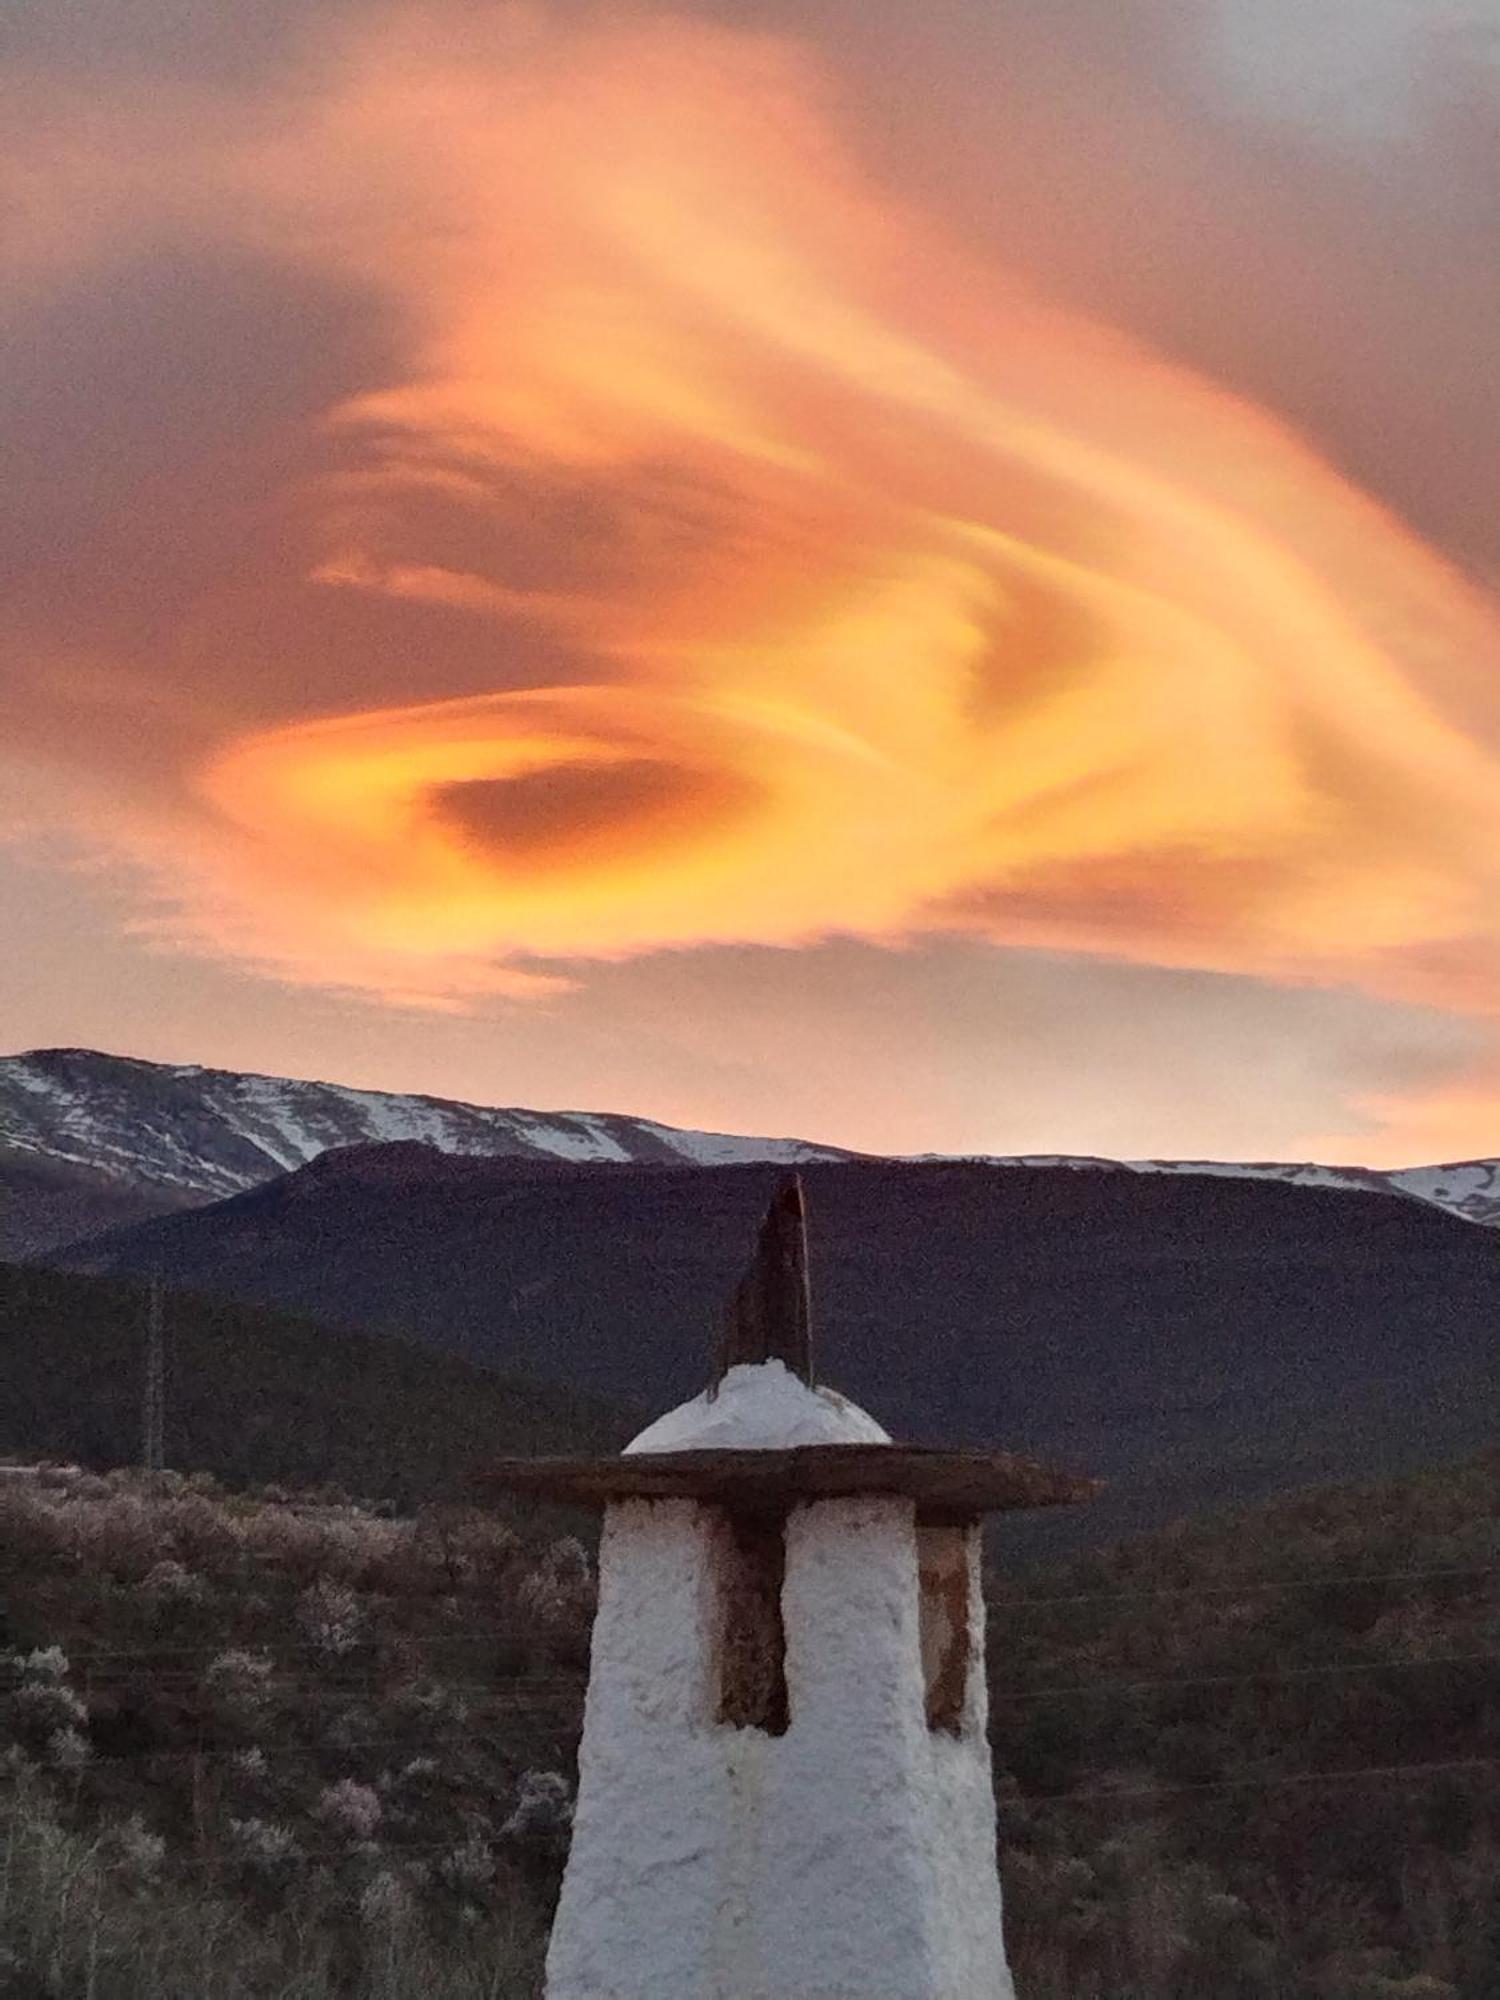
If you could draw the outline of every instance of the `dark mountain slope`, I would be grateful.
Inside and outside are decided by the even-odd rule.
[[[223,1300],[172,1294],[166,1299],[167,1463],[239,1483],[337,1483],[356,1493],[414,1504],[459,1490],[475,1465],[506,1452],[615,1448],[632,1429],[632,1418],[583,1394],[506,1380],[445,1353],[316,1325],[270,1309]],[[0,1454],[111,1466],[136,1461],[140,1449],[145,1313],[145,1293],[138,1284],[0,1264]]]
[[[1383,1475],[1488,1441],[1500,1412],[1500,1242],[1414,1202],[1260,1181],[946,1164],[855,1163],[805,1167],[811,1212],[820,1367],[909,1438],[992,1440],[1061,1459],[1113,1482],[1091,1536],[1321,1478]],[[157,1220],[74,1249],[69,1261],[84,1269],[145,1272],[157,1264],[175,1282],[417,1338],[519,1374],[662,1407],[699,1387],[717,1315],[777,1176],[774,1168],[584,1168],[452,1159],[415,1145],[351,1150],[215,1207]]]
[[[0,1144],[0,1257],[22,1258],[79,1237],[130,1224],[195,1203],[201,1197],[185,1197],[166,1187],[127,1183],[94,1169],[36,1153],[15,1150]]]

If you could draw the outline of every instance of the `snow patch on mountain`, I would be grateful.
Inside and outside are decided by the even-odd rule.
[[[44,1050],[0,1059],[0,1148],[84,1167],[133,1188],[212,1200],[239,1193],[340,1147],[413,1141],[458,1155],[595,1163],[792,1166],[860,1157],[845,1150],[797,1139],[700,1132],[617,1114],[490,1107],[425,1096],[123,1058],[86,1050]],[[1386,1171],[1315,1163],[1130,1160],[1056,1154],[967,1156],[991,1165],[1268,1179],[1306,1186],[1361,1189],[1428,1203],[1468,1222],[1500,1226],[1500,1160],[1479,1160]]]
[[[799,1140],[757,1138],[684,1130],[641,1121],[642,1127],[679,1158],[692,1164],[716,1166],[762,1163],[797,1165],[816,1159],[845,1159],[857,1156],[837,1149],[813,1147]]]
[[[603,1125],[602,1120],[577,1114],[569,1114],[552,1120],[518,1127],[526,1140],[539,1151],[563,1159],[586,1162],[629,1162],[633,1155]]]
[[[307,1164],[333,1147],[413,1141],[459,1155],[547,1159],[582,1163],[763,1162],[787,1164],[851,1157],[841,1150],[794,1139],[768,1139],[683,1131],[652,1121],[614,1114],[487,1107],[430,1097],[179,1065],[156,1064],[84,1050],[46,1050],[0,1059],[0,1147],[67,1162],[128,1182],[220,1199]]]
[[[1140,1174],[1165,1174],[1275,1180],[1292,1185],[1380,1192],[1433,1205],[1462,1220],[1488,1226],[1500,1226],[1500,1160],[1484,1160],[1391,1170],[1301,1162],[1228,1162],[1201,1160],[1119,1160],[1099,1156],[1029,1154],[964,1156],[990,1165],[1106,1170]],[[923,1155],[928,1161],[943,1156]]]
[[[1479,1160],[1431,1167],[1421,1167],[1394,1171],[1387,1177],[1395,1189],[1419,1199],[1430,1202],[1466,1219],[1481,1223],[1500,1223],[1500,1161]]]

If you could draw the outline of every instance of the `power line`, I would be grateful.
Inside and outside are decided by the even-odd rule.
[[[1009,1689],[1002,1681],[992,1684],[992,1703],[1026,1702],[1091,1694],[1100,1691],[1131,1692],[1286,1682],[1498,1662],[1500,1651],[1490,1650],[1253,1669],[1239,1673],[1150,1677],[1102,1676],[1078,1682]],[[582,1675],[556,1674],[495,1681],[444,1679],[443,1692],[472,1695],[497,1706],[521,1706],[531,1700],[582,1698],[588,1684]],[[389,1697],[390,1682],[373,1672],[357,1679],[313,1672],[304,1675],[274,1672],[253,1682],[256,1691],[294,1693],[305,1699],[357,1699],[363,1694]],[[201,1676],[179,1670],[152,1675],[153,1683],[179,1689],[201,1686]],[[87,1674],[85,1686],[123,1686],[127,1677]],[[25,1679],[23,1674],[12,1668],[12,1686]]]
[[[419,1672],[433,1664],[415,1653],[386,1654],[376,1661],[324,1668],[309,1663],[280,1665],[266,1657],[268,1648],[221,1641],[200,1649],[101,1649],[88,1653],[65,1650],[68,1674],[120,1682],[145,1673],[153,1680],[195,1684],[224,1656],[238,1653],[265,1663],[274,1678],[288,1677],[328,1686],[388,1685],[398,1682],[404,1670]],[[540,1674],[507,1673],[498,1668],[487,1680],[470,1684],[500,1688],[542,1680],[551,1681],[574,1680],[582,1688],[587,1677],[580,1672],[556,1671]],[[0,1677],[25,1678],[25,1653],[17,1659],[0,1659]],[[158,1664],[172,1658],[187,1662],[176,1667]],[[116,1671],[109,1671],[109,1662],[120,1663]],[[48,1646],[27,1650],[47,1652]]]
[[[391,1839],[370,1842],[373,1853],[359,1845],[307,1847],[295,1842],[284,1854],[266,1859],[260,1866],[295,1868],[310,1861],[365,1861],[377,1863],[389,1855],[458,1855],[476,1843],[489,1854],[506,1838],[492,1829],[472,1829],[468,1832],[440,1841]],[[211,1871],[227,1877],[239,1868],[253,1865],[251,1858],[227,1848],[215,1855],[175,1855],[162,1862],[162,1873],[169,1874],[193,1870]]]
[[[1365,1780],[1384,1782],[1408,1778],[1448,1776],[1500,1769],[1500,1756],[1437,1762],[1352,1767],[1328,1772],[1305,1771],[1258,1778],[1231,1779],[1050,1793],[1019,1794],[1022,1805],[1153,1800],[1166,1796],[1231,1791],[1268,1790],[1284,1787],[1335,1788]]]
[[[54,1643],[66,1653],[70,1666],[103,1659],[139,1659],[149,1662],[170,1658],[208,1659],[226,1652],[265,1652],[274,1641],[245,1635],[223,1634],[195,1642],[172,1645],[141,1644],[115,1647],[70,1645],[61,1639],[34,1647],[6,1649],[13,1654],[47,1650]],[[371,1647],[387,1655],[406,1645],[428,1649],[451,1644],[478,1647],[486,1642],[514,1648],[519,1644],[516,1628],[486,1626],[425,1634],[384,1626],[368,1640],[357,1640],[349,1651],[368,1651]],[[520,1643],[519,1651],[537,1650]]]
[[[1016,1596],[988,1593],[987,1608],[992,1620],[1016,1609],[1041,1610],[1082,1605],[1173,1601],[1387,1584],[1500,1576],[1500,1564],[1482,1564],[1375,1572],[1326,1572],[1306,1578],[1243,1582],[1212,1586],[1173,1586],[1159,1590]],[[314,1562],[296,1563],[246,1552],[242,1573],[253,1580],[269,1572],[306,1580],[309,1588],[329,1579],[330,1571]],[[471,1627],[437,1635],[445,1639],[473,1636],[508,1636],[493,1627]],[[358,1566],[348,1575],[337,1576],[334,1580],[354,1590],[360,1587]],[[128,1649],[159,1653],[199,1651],[197,1646]],[[214,1580],[226,1581],[226,1571],[213,1571]],[[370,1561],[377,1566],[383,1558],[375,1555]]]
[[[1315,1665],[1250,1669],[1239,1673],[1147,1677],[1097,1676],[1085,1681],[1013,1688],[1000,1679],[992,1683],[992,1700],[1014,1702],[1068,1697],[1106,1690],[1124,1692],[1295,1681],[1371,1673],[1398,1672],[1500,1661],[1500,1650],[1485,1649],[1466,1652],[1319,1663]],[[388,1695],[399,1663],[375,1664],[360,1672],[273,1670],[253,1683],[260,1690],[355,1698],[363,1692]],[[444,1678],[443,1691],[479,1695],[492,1702],[518,1702],[547,1693],[582,1697],[588,1682],[582,1673],[557,1672],[483,1680]],[[69,1655],[69,1670],[82,1675],[87,1686],[125,1685],[130,1675],[94,1672],[97,1662],[113,1659],[155,1659],[149,1650],[100,1651]],[[153,1671],[152,1683],[180,1688],[201,1686],[204,1676],[188,1668]],[[24,1661],[13,1661],[0,1667],[12,1686],[26,1681]],[[219,1646],[213,1658],[241,1649]]]
[[[148,1286],[146,1313],[146,1338],[144,1372],[142,1465],[149,1474],[160,1473],[164,1468],[165,1383],[164,1354],[164,1295],[160,1275],[153,1275]]]
[[[1001,1807],[1014,1803],[1021,1806],[1152,1801],[1183,1795],[1284,1789],[1337,1789],[1367,1781],[1382,1783],[1468,1775],[1500,1769],[1500,1757],[1479,1757],[1450,1760],[1357,1766],[1330,1770],[1306,1770],[1251,1777],[1026,1793],[1019,1791],[1000,1800]],[[192,1762],[217,1761],[246,1755],[244,1751],[182,1749],[107,1754],[90,1760],[104,1765],[161,1759]],[[301,1761],[318,1753],[308,1746],[266,1754],[268,1768],[278,1757]],[[408,1740],[376,1737],[354,1742],[344,1748],[374,1748]],[[467,1734],[457,1733],[437,1741],[473,1741]],[[443,1849],[454,1844],[446,1841],[432,1844]]]
[[[353,1680],[315,1674],[273,1673],[243,1682],[247,1693],[293,1695],[308,1701],[377,1701],[388,1706],[397,1701],[401,1687],[413,1684],[372,1678]],[[504,1708],[547,1699],[582,1699],[587,1685],[582,1676],[560,1675],[553,1677],[533,1677],[523,1681],[489,1681],[447,1678],[430,1684],[441,1695],[471,1695],[488,1705]],[[51,1683],[13,1673],[8,1680],[0,1679],[0,1691],[12,1691],[23,1686],[60,1685],[75,1693],[118,1692],[135,1687],[135,1676],[105,1673],[86,1673],[79,1680]],[[178,1695],[200,1689],[207,1693],[202,1677],[183,1671],[150,1674],[151,1686]]]
[[[378,1863],[390,1854],[457,1855],[476,1843],[490,1853],[506,1838],[495,1830],[470,1827],[469,1831],[443,1840],[414,1840],[395,1838],[371,1842],[369,1849],[360,1844],[308,1847],[294,1841],[285,1853],[262,1860],[260,1866],[293,1868],[310,1861],[351,1860]],[[191,1870],[209,1870],[228,1877],[239,1868],[254,1865],[252,1856],[238,1854],[228,1845],[217,1854],[174,1854],[162,1861],[162,1873],[169,1875]]]
[[[1232,1675],[1172,1676],[1136,1680],[1120,1677],[1105,1677],[1073,1684],[997,1692],[996,1699],[1023,1701],[1069,1697],[1107,1689],[1124,1692],[1291,1681],[1433,1667],[1500,1661],[1500,1651],[1490,1650],[1467,1653],[1338,1663],[1301,1667],[1262,1669]]]
[[[1169,1601],[1405,1583],[1500,1575],[1500,1564],[1484,1563],[1377,1571],[1329,1571],[1306,1577],[1256,1580],[1243,1579],[1218,1585],[1183,1585],[1144,1590],[1107,1591],[1015,1596],[991,1585],[988,1608],[993,1616],[1017,1609],[1039,1610],[1080,1605]],[[290,1574],[307,1572],[312,1582],[328,1574],[324,1568],[246,1551],[244,1565],[258,1575],[270,1570]],[[294,1502],[266,1504],[314,1521],[322,1510],[313,1502],[305,1513],[299,1514]],[[160,1332],[160,1293],[155,1291],[157,1310],[148,1314],[148,1335],[154,1319]],[[339,1508],[330,1508],[330,1526],[349,1518]],[[415,1526],[414,1516],[398,1517],[394,1526]],[[377,1565],[383,1558],[376,1554],[369,1559]],[[355,1516],[359,1519],[377,1520],[383,1517]]]
[[[421,1761],[430,1745],[439,1749],[460,1743],[491,1758],[515,1761],[509,1754],[513,1747],[522,1751],[556,1747],[559,1731],[541,1726],[507,1732],[506,1737],[492,1742],[468,1727],[414,1737],[407,1734],[364,1736],[326,1745],[300,1744],[225,1746],[174,1745],[115,1751],[91,1751],[79,1768],[168,1764],[224,1764],[250,1759],[245,1769],[267,1773],[286,1764],[307,1764],[340,1758],[355,1752],[383,1749],[404,1749],[406,1763]],[[55,1772],[58,1766],[42,1767]]]
[[[991,1615],[1018,1608],[1036,1609],[1098,1603],[1109,1604],[1243,1595],[1249,1592],[1291,1591],[1467,1577],[1500,1575],[1500,1565],[1484,1564],[1381,1572],[1325,1572],[1313,1577],[1259,1582],[1249,1581],[1213,1586],[1174,1586],[1153,1590],[1011,1597],[1002,1592],[987,1594],[987,1609]]]
[[[991,1599],[987,1607],[993,1623],[1010,1610],[1097,1603],[1123,1603],[1242,1595],[1246,1591],[1265,1592],[1288,1591],[1445,1579],[1500,1576],[1500,1564],[1479,1565],[1384,1572],[1327,1572],[1316,1577],[1286,1581],[1153,1591]],[[171,1646],[151,1644],[117,1647],[68,1648],[70,1662],[109,1658],[137,1658],[196,1657],[218,1651],[255,1647],[259,1642],[231,1635]],[[486,1642],[511,1645],[517,1641],[516,1628],[498,1625],[456,1627],[426,1634],[403,1627],[383,1629],[371,1643],[386,1647],[407,1643],[425,1648]],[[273,1562],[254,1562],[256,1573],[277,1567]]]
[[[426,1745],[462,1744],[503,1757],[513,1737],[490,1746],[469,1727],[424,1735],[396,1734],[361,1737],[330,1745],[288,1744],[268,1748],[258,1744],[238,1747],[177,1745],[159,1748],[142,1747],[126,1751],[91,1752],[84,1767],[164,1762],[195,1764],[220,1763],[258,1757],[267,1771],[286,1762],[303,1763],[340,1757],[355,1751],[401,1747],[408,1752],[407,1762],[420,1761]],[[544,1743],[551,1748],[557,1731],[538,1729],[531,1733],[531,1747]],[[515,1732],[523,1738],[528,1732]]]

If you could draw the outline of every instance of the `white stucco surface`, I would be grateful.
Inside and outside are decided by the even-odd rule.
[[[1014,2000],[1003,1948],[985,1709],[981,1609],[972,1547],[971,1662],[958,1733],[931,1732],[926,1725],[919,1635],[917,1557],[912,1503],[885,1495],[811,1502],[788,1519],[783,1607],[790,1723],[782,1736],[717,1722],[716,1632],[719,1615],[715,1547],[725,1528],[714,1510],[691,1501],[626,1501],[610,1508],[606,1522],[573,1842],[548,1958],[548,2000]]]
[[[628,1454],[693,1449],[755,1449],[843,1443],[891,1443],[889,1435],[871,1416],[832,1389],[808,1386],[779,1360],[730,1368],[714,1391],[705,1391],[652,1423],[624,1448]]]

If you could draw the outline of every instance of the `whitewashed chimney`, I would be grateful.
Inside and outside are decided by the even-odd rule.
[[[778,1195],[735,1303],[716,1377],[705,1392],[650,1426],[615,1460],[514,1461],[489,1475],[499,1486],[605,1505],[599,1584],[573,1838],[547,1961],[547,2000],[1012,2000],[1004,1949],[989,1748],[978,1520],[985,1510],[1083,1498],[1083,1484],[1006,1456],[901,1448],[863,1411],[812,1379],[801,1185],[793,1181]]]

